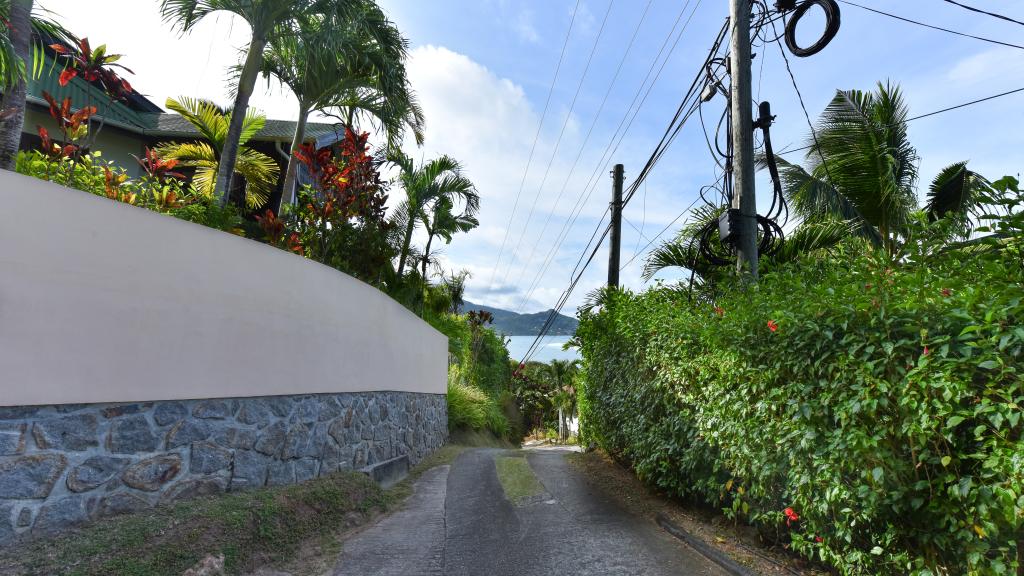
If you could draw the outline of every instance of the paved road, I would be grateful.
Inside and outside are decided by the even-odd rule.
[[[724,576],[720,568],[658,528],[652,521],[630,515],[611,501],[589,492],[579,473],[566,462],[564,451],[527,451],[528,462],[547,493],[519,507],[505,499],[493,460],[502,450],[479,449],[463,452],[452,465],[432,469],[418,480],[414,494],[403,508],[347,541],[333,575],[385,576],[400,575],[486,576],[652,575]]]

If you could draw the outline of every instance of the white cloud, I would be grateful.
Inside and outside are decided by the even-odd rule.
[[[424,149],[418,153],[428,159],[446,153],[460,160],[481,193],[481,228],[455,240],[447,249],[445,259],[451,267],[468,269],[473,275],[467,284],[468,299],[478,298],[487,304],[518,309],[524,294],[575,202],[578,189],[570,187],[561,199],[542,240],[540,233],[570,169],[563,157],[573,158],[579,145],[578,120],[571,118],[541,195],[536,196],[565,113],[550,116],[535,151],[529,175],[524,185],[505,251],[493,284],[489,285],[530,151],[539,116],[519,85],[497,75],[466,56],[443,47],[423,46],[413,50],[408,66],[410,77],[423,105],[427,120]],[[539,290],[524,304],[526,310],[550,307],[558,288]],[[584,158],[573,177],[580,187],[590,175],[589,171],[595,159]],[[537,205],[527,233],[520,242],[527,214],[535,200]],[[567,271],[561,273],[556,262],[548,277],[556,278],[559,287]],[[530,263],[524,262],[531,253],[535,256]],[[598,201],[598,211],[604,209],[604,202]],[[508,269],[510,259],[515,265]]]

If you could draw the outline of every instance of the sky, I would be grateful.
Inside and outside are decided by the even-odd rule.
[[[521,312],[546,310],[554,306],[610,201],[612,164],[624,163],[627,187],[649,157],[702,63],[729,10],[726,0],[378,0],[410,42],[409,75],[426,114],[425,144],[406,143],[406,152],[420,160],[447,154],[459,160],[481,195],[480,227],[443,247],[442,264],[448,270],[468,270],[467,300]],[[1024,86],[1024,51],[907,24],[843,3],[840,33],[822,53],[806,58],[788,56],[810,118],[814,121],[839,89],[871,90],[881,81],[900,85],[912,117]],[[232,100],[225,69],[236,63],[250,36],[244,21],[225,13],[210,16],[185,36],[160,21],[158,0],[36,0],[74,32],[123,55],[133,86],[158,104],[177,96],[204,97],[227,104]],[[920,197],[925,195],[928,182],[947,164],[968,159],[970,168],[992,179],[1018,174],[1024,162],[1020,125],[1024,125],[1024,92],[910,123],[909,135],[920,156]],[[701,187],[716,180],[716,166],[696,117],[683,130],[624,211],[621,284],[642,290],[643,249],[664,230],[666,240],[681,226]],[[810,130],[776,44],[754,48],[754,95],[771,103],[776,120],[771,133],[776,150],[804,146]],[[968,11],[941,0],[857,0],[860,4],[957,31],[1020,44],[1021,26]],[[288,91],[260,80],[250,104],[275,119],[296,119],[297,103]],[[563,309],[571,315],[589,291],[606,283],[608,251],[602,248]],[[1024,4],[994,0],[970,0],[974,6],[1024,20]],[[812,12],[797,35],[806,45],[823,28],[823,17]],[[705,106],[710,132],[726,102],[720,95]],[[770,187],[763,174],[757,183],[761,201]],[[669,270],[657,277],[672,281],[681,275]],[[394,203],[403,192],[395,186],[391,192]]]

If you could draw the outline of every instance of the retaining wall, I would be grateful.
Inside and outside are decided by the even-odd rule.
[[[20,536],[50,532],[94,518],[148,507],[197,495],[294,482],[407,454],[413,464],[447,439],[447,338],[378,290],[333,269],[267,245],[21,175],[0,171],[0,530],[0,546]]]
[[[444,395],[397,392],[366,392],[296,396],[109,404],[0,408],[0,545],[24,534],[49,533],[95,518],[139,510],[193,496],[300,482],[338,471],[352,470],[405,454],[413,464],[447,441],[447,409]]]

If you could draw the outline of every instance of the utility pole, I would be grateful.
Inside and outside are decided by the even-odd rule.
[[[618,287],[619,281],[622,205],[622,197],[624,173],[624,165],[616,164],[613,170],[613,199],[611,205],[611,223],[610,246],[608,273],[608,287]]]
[[[737,219],[738,232],[736,241],[738,274],[744,274],[744,267],[755,282],[758,276],[757,232],[753,132],[752,103],[751,46],[750,33],[751,11],[751,0],[730,0],[731,45],[730,55],[733,168],[734,189],[731,207],[740,211]]]

